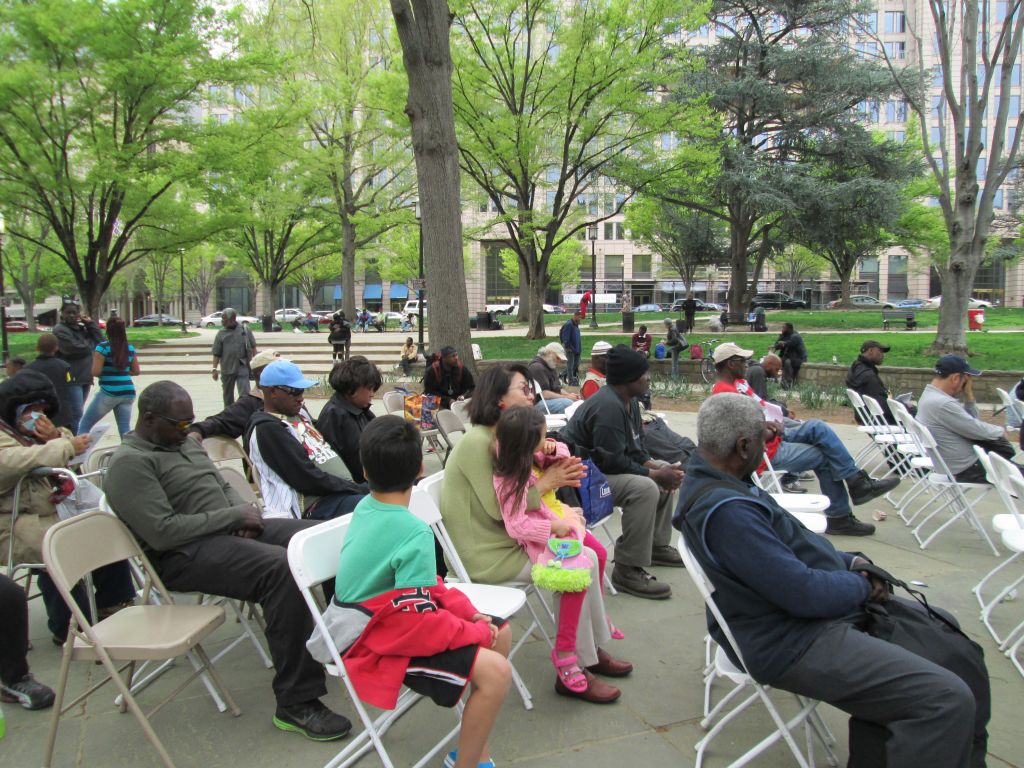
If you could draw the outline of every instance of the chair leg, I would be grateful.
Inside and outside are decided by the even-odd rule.
[[[69,673],[73,650],[72,643],[66,642],[63,650],[58,680],[55,692],[55,699],[52,709],[51,720],[46,749],[43,762],[43,768],[51,768],[53,755],[59,722],[62,715],[63,704]]]
[[[200,644],[196,644],[192,650],[200,660],[202,665],[209,674],[232,714],[236,717],[240,716],[241,712],[225,684],[203,648]]]

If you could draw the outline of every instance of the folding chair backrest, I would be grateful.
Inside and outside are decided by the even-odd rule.
[[[563,415],[567,421],[571,419],[574,413],[583,405],[584,401],[583,400],[579,400],[574,402],[569,406],[567,407],[563,413]]]
[[[905,425],[924,455],[931,459],[936,473],[946,476],[951,482],[955,479],[938,450],[936,441],[928,428],[913,417],[908,414]]]
[[[339,557],[346,533],[351,521],[351,515],[345,515],[302,530],[291,537],[288,547],[288,562],[294,579],[301,590],[309,590],[336,576],[338,571]]]
[[[706,605],[711,612],[727,641],[740,661],[742,667],[746,670],[746,665],[743,661],[741,652],[726,621],[723,616],[714,598],[715,587],[689,548],[684,535],[680,535],[678,542],[678,548],[684,563],[686,571],[703,598]]]
[[[765,464],[765,469],[759,476],[757,484],[763,489],[771,493],[783,493],[783,489],[778,474],[774,469],[770,459],[766,452],[763,456],[763,460]]]
[[[1011,397],[1009,393],[1005,390],[997,387],[996,391],[1001,403],[1005,408],[1007,410],[1014,414],[1018,419],[1022,418],[1020,407],[1020,402]]]
[[[82,470],[84,474],[90,474],[104,470],[109,466],[111,458],[120,446],[107,446],[93,451],[83,463]]]
[[[988,482],[998,488],[1000,483],[989,454],[981,446],[975,445],[973,447],[975,453],[985,472]]]
[[[248,502],[257,503],[259,499],[252,486],[238,470],[232,467],[218,467],[219,471],[224,480],[233,488],[244,501]]]
[[[550,415],[551,413],[546,401],[543,396],[543,389],[539,382],[535,380],[531,380],[532,387],[535,395],[544,408],[546,413]]]
[[[887,403],[894,417],[899,425],[909,432],[905,423],[905,419],[910,416],[909,410],[906,407],[902,402],[893,398],[887,398]]]
[[[410,503],[410,510],[431,527],[449,565],[457,578],[464,583],[473,583],[444,524],[440,508],[441,490],[443,479],[443,473],[436,473],[420,481],[414,489]]]
[[[452,402],[451,407],[451,412],[457,416],[466,427],[472,424],[468,415],[468,411],[470,400],[466,400],[457,400]]]
[[[388,414],[400,414],[404,413],[404,407],[405,397],[404,393],[394,390],[387,392],[383,394],[383,403]]]
[[[1007,506],[1016,519],[1018,525],[1024,530],[1024,512],[1021,507],[1024,503],[1024,479],[1017,465],[994,453],[989,455],[993,470],[998,481],[997,487]]]
[[[435,422],[438,427],[440,432],[451,446],[454,447],[453,434],[466,432],[466,427],[462,420],[454,413],[450,410],[442,409],[435,412]]]
[[[884,411],[879,403],[875,398],[866,395],[861,398],[868,416],[869,422],[872,426],[883,428],[891,426],[887,423]]]
[[[45,534],[42,547],[44,562],[51,578],[61,591],[70,594],[71,588],[88,573],[106,565],[131,558],[142,557],[141,548],[123,523],[114,516],[102,511],[92,511],[60,522],[50,527]]]
[[[248,458],[238,441],[224,436],[214,436],[203,439],[202,444],[204,449],[214,463],[236,460],[247,462]]]
[[[847,387],[846,391],[851,404],[857,414],[861,417],[861,421],[868,424],[866,407],[862,398],[859,393]]]

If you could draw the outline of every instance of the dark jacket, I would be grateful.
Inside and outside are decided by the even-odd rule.
[[[253,415],[246,432],[244,444],[248,447],[254,433],[262,460],[293,489],[304,496],[325,496],[336,493],[365,494],[366,488],[349,480],[326,473],[315,464],[289,430],[288,425],[280,419],[262,410]]]
[[[801,336],[798,332],[794,331],[789,334],[781,333],[775,344],[775,348],[779,351],[779,355],[784,361],[788,359],[792,363],[799,365],[807,362],[808,357],[805,345]]]
[[[691,298],[686,298],[682,303],[682,307],[685,315],[690,316],[695,315],[697,308],[697,304],[696,300]]]
[[[580,455],[589,456],[605,475],[633,474],[647,476],[650,470],[643,465],[652,458],[644,443],[644,433],[639,406],[635,399],[631,400],[628,408],[624,405],[613,387],[606,386],[590,397],[576,410],[568,423],[559,433],[560,439],[570,445]]]
[[[561,327],[559,336],[560,342],[567,351],[572,351],[578,356],[582,349],[580,328],[571,318]]]
[[[854,555],[837,551],[825,537],[812,533],[782,508],[769,495],[712,467],[698,453],[690,458],[673,524],[683,534],[688,546],[715,587],[715,601],[729,625],[752,676],[761,683],[773,684],[803,653],[830,622],[859,612],[871,592],[868,580],[849,570]],[[707,617],[709,632],[738,663],[717,623],[708,611]]]
[[[366,482],[359,454],[359,446],[361,433],[375,416],[369,408],[364,410],[355,406],[347,399],[336,393],[323,408],[315,424],[325,439],[343,460],[356,482]]]
[[[343,343],[350,340],[352,335],[351,325],[347,320],[335,317],[333,318],[329,328],[329,335],[328,339],[330,343]]]
[[[542,357],[538,355],[528,364],[527,368],[531,378],[539,384],[543,390],[557,393],[561,393],[561,383],[557,371],[549,366]]]
[[[427,367],[424,378],[424,393],[441,397],[441,407],[449,408],[452,401],[462,396],[468,396],[476,386],[471,373],[461,363],[455,368],[446,370],[439,359]]]
[[[877,367],[861,354],[852,365],[846,379],[846,386],[863,396],[867,395],[877,400],[883,411],[887,422],[891,424],[897,424],[886,400],[890,395],[882,381]],[[859,414],[856,421],[861,422]]]
[[[53,385],[59,405],[59,410],[50,418],[56,427],[66,427],[75,430],[77,425],[71,425],[71,415],[72,411],[68,397],[68,385],[71,379],[70,366],[65,360],[52,356],[39,355],[36,359],[25,366],[26,369],[37,371],[46,376]]]
[[[96,345],[104,339],[104,334],[92,320],[85,322],[80,322],[70,326],[62,322],[55,325],[52,331],[59,341],[59,357],[67,362],[71,369],[71,382],[82,385],[87,385],[93,383],[92,366],[92,355]]]
[[[221,436],[235,439],[240,437],[244,434],[253,414],[263,411],[264,407],[263,399],[250,392],[241,396],[233,403],[219,413],[202,421],[196,422],[188,430],[196,432],[203,438]]]

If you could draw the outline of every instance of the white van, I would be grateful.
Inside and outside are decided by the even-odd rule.
[[[415,299],[407,301],[402,310],[402,314],[406,316],[410,314],[417,315],[419,314],[419,301]],[[423,312],[424,316],[427,316],[428,306],[428,301],[423,301]]]

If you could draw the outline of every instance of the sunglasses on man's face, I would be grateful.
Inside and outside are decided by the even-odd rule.
[[[194,423],[194,416],[184,419],[178,419],[160,414],[151,414],[175,426],[177,430],[184,432]]]
[[[299,397],[303,395],[305,390],[298,388],[280,385],[281,386],[275,386],[274,388],[294,398]]]

